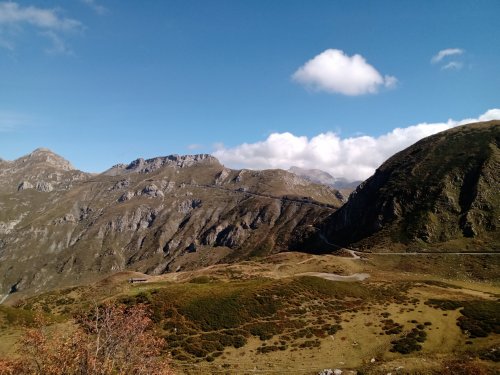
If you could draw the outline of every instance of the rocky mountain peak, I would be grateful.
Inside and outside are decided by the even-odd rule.
[[[36,148],[38,149],[33,150],[31,154],[38,154],[49,153],[53,153],[54,155],[53,151],[48,148],[42,147]]]
[[[13,161],[0,161],[0,192],[21,192],[25,190],[35,189],[40,192],[50,192],[54,190],[66,190],[70,188],[74,182],[88,178],[90,174],[82,172],[74,168],[70,162],[50,150],[46,148],[37,148],[32,152]]]
[[[42,164],[48,165],[62,171],[68,171],[75,170],[71,163],[62,157],[53,152],[47,148],[36,148],[33,152],[14,161],[18,166],[22,166]]]
[[[186,168],[199,164],[220,165],[220,161],[211,155],[207,154],[181,155],[174,154],[166,156],[147,159],[139,158],[133,161],[129,164],[117,164],[103,174],[108,175],[118,175],[130,173],[149,173],[164,167]]]

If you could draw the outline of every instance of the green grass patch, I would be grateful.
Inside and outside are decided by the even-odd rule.
[[[283,340],[282,344],[262,345],[259,353],[286,349],[286,344],[305,347],[315,347],[317,338],[333,335],[343,327],[339,324],[343,319],[341,315],[347,312],[356,313],[371,304],[377,304],[381,301],[399,302],[407,300],[406,293],[411,283],[349,283],[330,281],[318,277],[308,276],[276,280],[264,278],[224,281],[201,276],[185,283],[170,283],[147,290],[145,285],[127,292],[119,301],[128,305],[139,303],[146,304],[151,311],[153,321],[161,328],[168,346],[174,358],[181,361],[203,359],[210,361],[226,348],[232,347],[239,348],[245,345],[250,335],[265,341],[277,336]]]
[[[198,284],[204,284],[209,283],[212,281],[211,277],[204,275],[205,276],[200,276],[192,278],[189,282],[191,283]]]
[[[479,300],[469,301],[461,301],[434,299],[430,299],[425,303],[430,306],[444,310],[455,310],[461,308],[460,312],[462,316],[458,317],[457,324],[461,329],[462,331],[472,338],[481,337],[486,337],[491,333],[500,334],[500,302],[498,301]]]
[[[427,335],[423,327],[418,327],[418,326],[398,339],[391,341],[392,347],[390,350],[392,352],[396,352],[402,354],[408,354],[422,349],[421,343],[425,342]]]
[[[5,327],[26,326],[34,326],[36,313],[32,311],[6,306],[0,306],[0,321],[1,325]]]

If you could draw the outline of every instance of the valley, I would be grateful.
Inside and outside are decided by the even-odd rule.
[[[498,343],[498,297],[500,290],[498,279],[494,281],[500,258],[495,255],[462,255],[460,262],[467,265],[469,276],[455,269],[456,256],[447,254],[419,257],[418,263],[397,269],[406,256],[369,254],[361,254],[360,258],[287,252],[251,261],[215,265],[192,271],[184,271],[155,276],[126,272],[116,274],[91,285],[59,290],[28,298],[13,297],[8,306],[1,308],[2,329],[0,334],[8,340],[0,348],[4,354],[15,351],[15,338],[21,335],[13,311],[20,311],[19,316],[38,309],[54,316],[59,323],[70,322],[71,315],[91,303],[111,300],[130,306],[143,303],[151,310],[154,323],[172,354],[173,366],[181,373],[191,374],[208,373],[279,373],[314,374],[325,368],[337,368],[346,372],[373,374],[392,373],[438,373],[447,362],[459,361],[460,357],[480,368],[494,370]],[[468,325],[489,323],[489,331],[479,327],[477,336],[459,325],[465,315]],[[130,284],[129,278],[146,278],[145,282]],[[473,314],[468,315],[462,306],[471,307]],[[436,271],[435,260],[440,261],[440,269]],[[362,275],[359,281],[351,275]]]
[[[309,374],[328,373],[328,368],[344,374],[478,375],[498,373],[500,346],[500,260],[499,213],[500,121],[464,125],[429,137],[393,156],[346,198],[345,192],[283,170],[229,170],[211,155],[171,155],[116,165],[98,175],[75,170],[70,163],[47,149],[39,149],[17,160],[0,162],[0,374],[31,373],[4,369],[27,366],[22,360],[25,353],[36,353],[27,334],[42,338],[42,342],[72,340],[71,331],[83,340],[87,351],[99,331],[100,313],[117,314],[122,331],[132,327],[126,319],[150,324],[143,342],[155,354],[144,363],[169,363],[162,374]],[[134,336],[120,339],[130,345],[127,350],[141,349]],[[331,178],[311,169],[313,177]]]

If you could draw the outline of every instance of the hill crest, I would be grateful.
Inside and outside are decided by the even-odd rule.
[[[447,243],[450,248],[469,246],[494,250],[499,238],[497,220],[500,215],[500,184],[498,172],[500,168],[500,120],[460,126],[428,137],[391,157],[377,169],[375,174],[359,186],[345,205],[331,216],[323,226],[324,233],[331,242],[346,245],[357,244],[366,247],[390,247],[393,242],[423,248]]]

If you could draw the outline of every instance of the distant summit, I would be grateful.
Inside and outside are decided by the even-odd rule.
[[[14,163],[19,166],[27,165],[31,165],[44,164],[55,168],[61,170],[68,171],[75,170],[71,163],[62,157],[58,155],[49,149],[41,147],[36,149],[29,154],[20,158],[15,160]]]
[[[336,179],[330,174],[322,170],[318,169],[309,169],[293,166],[288,169],[288,171],[306,179],[313,182],[320,183],[326,185],[334,185]]]
[[[75,181],[87,179],[90,175],[74,168],[70,162],[50,150],[46,148],[37,148],[32,152],[13,161],[0,161],[0,191],[21,191],[34,189],[40,192],[50,192],[54,190],[66,190],[70,188]]]
[[[344,178],[337,178],[333,176],[327,172],[319,169],[309,169],[293,166],[288,169],[288,171],[307,180],[311,182],[330,186],[336,189],[354,190],[362,181],[349,181]]]

